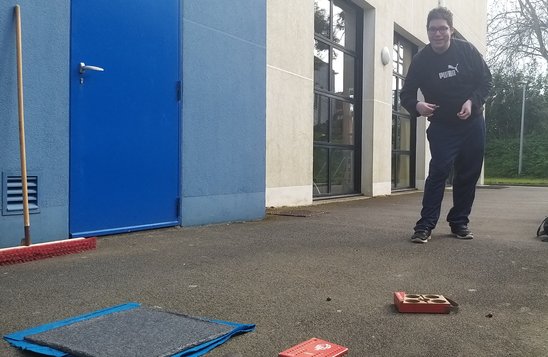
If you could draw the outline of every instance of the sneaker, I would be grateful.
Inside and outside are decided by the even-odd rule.
[[[459,226],[451,227],[451,232],[459,239],[465,239],[469,240],[474,238],[473,234],[470,230],[466,225],[462,225],[464,226]]]
[[[427,243],[429,239],[430,241],[431,236],[431,232],[429,231],[415,231],[411,238],[411,241],[415,243]]]

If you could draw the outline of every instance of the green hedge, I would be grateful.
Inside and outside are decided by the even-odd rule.
[[[487,141],[485,160],[485,177],[514,177],[518,176],[519,148],[519,138],[509,138],[505,139],[491,139]],[[548,138],[544,135],[536,135],[524,136],[523,146],[522,167],[522,176],[537,178],[548,178]]]

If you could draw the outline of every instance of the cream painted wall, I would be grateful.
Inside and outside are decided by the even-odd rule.
[[[314,0],[289,1],[283,0],[267,0],[267,67],[266,180],[266,206],[293,206],[310,204],[312,200],[313,119],[313,82],[314,70],[313,66],[314,36]]]
[[[267,11],[267,113],[266,206],[292,206],[310,204],[312,200],[313,112],[313,52],[314,26],[313,22],[314,0],[268,0]],[[428,41],[425,30],[428,11],[439,5],[439,0],[352,0],[364,10],[362,133],[362,193],[368,196],[391,195],[391,99],[392,64],[382,65],[380,58],[382,47],[392,50],[394,29],[421,48]],[[485,48],[486,10],[486,0],[441,0],[454,14],[454,24],[457,30],[483,52]],[[429,152],[424,132],[427,125],[424,118],[419,118],[417,132],[417,187],[422,189],[426,175]]]
[[[387,47],[391,53],[394,27],[393,21],[387,21],[387,18],[393,18],[391,6],[379,0],[378,7],[372,8],[364,4],[357,3],[364,8],[364,46],[363,63],[364,67],[362,109],[362,120],[363,136],[362,155],[363,159],[362,170],[362,193],[368,196],[386,195],[391,193],[391,140],[392,128],[391,124],[392,78],[392,64],[383,65],[380,58],[380,54],[383,47]]]

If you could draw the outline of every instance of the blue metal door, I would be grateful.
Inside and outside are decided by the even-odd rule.
[[[91,236],[178,225],[179,161],[179,0],[152,1],[148,0],[71,0],[71,53],[70,68],[71,78],[70,131],[70,232],[72,237]]]

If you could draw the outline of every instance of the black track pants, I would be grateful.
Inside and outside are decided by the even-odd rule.
[[[453,206],[447,215],[447,220],[451,226],[465,225],[469,223],[469,217],[475,197],[476,184],[480,176],[483,162],[485,142],[485,124],[483,116],[474,116],[465,121],[450,125],[432,122],[427,130],[427,134],[432,158],[429,167],[429,173],[426,180],[421,213],[421,219],[416,223],[415,230],[431,230],[435,228],[440,216],[441,204],[443,199],[446,181],[450,173],[452,167],[454,167],[453,186]]]

